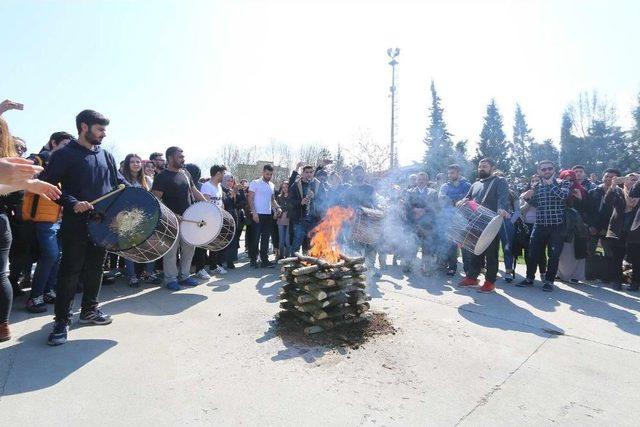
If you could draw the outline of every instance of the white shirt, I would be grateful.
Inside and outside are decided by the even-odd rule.
[[[223,192],[221,184],[214,185],[211,181],[206,181],[202,186],[200,192],[205,195],[209,196],[212,202],[222,209],[224,209],[223,198]]]
[[[274,184],[270,181],[266,183],[262,177],[251,182],[249,186],[249,191],[255,193],[254,201],[255,213],[259,214],[268,215],[272,214],[271,206],[271,202],[275,189]]]

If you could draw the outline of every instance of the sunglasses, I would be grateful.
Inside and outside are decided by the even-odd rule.
[[[548,167],[544,168],[540,168],[541,172],[553,171],[554,169],[554,167]]]

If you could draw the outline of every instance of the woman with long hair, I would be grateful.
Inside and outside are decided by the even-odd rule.
[[[134,187],[141,188],[150,192],[151,186],[151,179],[143,172],[142,159],[138,154],[131,153],[126,156],[122,166],[122,173],[125,179]],[[128,283],[130,287],[138,287],[141,279],[149,281],[154,284],[160,284],[161,282],[159,278],[155,276],[153,272],[154,266],[154,262],[141,264],[144,270],[141,275],[136,274],[136,266],[133,261],[125,260],[125,273],[128,279]]]
[[[123,163],[123,170],[122,170],[124,178],[134,187],[142,188],[148,191],[151,189],[150,180],[143,170],[142,163],[142,159],[138,154],[127,154]]]
[[[142,164],[143,166],[143,170],[144,174],[152,184],[153,179],[155,176],[155,166],[152,160],[143,160]]]
[[[291,246],[290,225],[288,213],[289,207],[289,196],[288,181],[284,181],[280,187],[276,197],[277,202],[282,210],[280,214],[276,219],[278,229],[279,239],[278,258],[281,259],[290,256]]]
[[[30,161],[16,159],[17,154],[13,137],[10,135],[7,123],[0,116],[0,160],[2,164],[0,186],[0,341],[5,341],[11,338],[8,321],[13,297],[12,287],[7,275],[9,253],[12,240],[12,236],[7,213],[7,200],[4,195],[11,192],[25,189],[42,196],[54,200],[58,199],[61,193],[57,187],[33,178],[34,173],[42,170],[42,168],[33,168]]]

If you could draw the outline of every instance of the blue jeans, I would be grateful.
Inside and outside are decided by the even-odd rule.
[[[289,234],[289,225],[278,225],[279,237],[279,250],[280,256],[285,257],[291,255],[291,240]]]
[[[135,264],[133,261],[125,260],[125,273],[126,277],[130,279],[138,276],[136,274],[135,271]],[[152,263],[146,263],[142,264],[144,267],[144,271],[148,274],[152,274],[154,270],[155,262],[150,262]]]
[[[534,273],[538,264],[539,257],[543,255],[545,247],[548,247],[548,259],[547,270],[545,276],[545,280],[553,283],[556,277],[557,273],[560,255],[564,246],[564,242],[566,235],[566,228],[564,224],[552,225],[545,226],[536,224],[532,231],[529,246],[529,258],[527,261],[527,270]],[[532,280],[535,277],[527,277]]]
[[[293,230],[294,234],[292,248],[291,246],[291,251],[294,252],[300,251],[304,239],[313,228],[315,225],[314,221],[310,218],[307,217],[302,219],[298,222],[293,225]]]
[[[507,272],[514,270],[514,257],[512,251],[515,234],[515,229],[514,225],[509,218],[508,218],[503,221],[503,225],[501,226],[499,235],[501,244],[503,249],[505,269],[506,273]]]
[[[33,277],[32,286],[30,297],[34,298],[56,289],[58,272],[60,262],[61,254],[60,246],[58,238],[58,232],[60,228],[60,223],[48,223],[42,222],[35,224],[36,236],[40,250],[40,254]]]

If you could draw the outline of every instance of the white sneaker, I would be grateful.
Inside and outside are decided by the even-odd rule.
[[[211,277],[207,271],[203,268],[196,274],[197,278],[204,280],[208,280],[212,278]]]
[[[213,274],[218,274],[222,275],[227,274],[227,270],[225,270],[222,266],[218,266],[213,272],[215,273]]]

